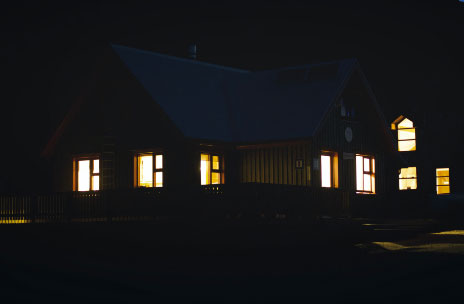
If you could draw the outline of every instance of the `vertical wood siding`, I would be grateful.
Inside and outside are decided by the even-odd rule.
[[[240,150],[241,165],[240,182],[244,183],[251,182],[277,184],[297,185],[308,186],[310,182],[307,168],[310,164],[309,160],[309,143],[300,143],[296,144],[290,144],[286,146],[275,146],[252,148]],[[296,168],[296,162],[297,158],[303,160],[303,168]]]

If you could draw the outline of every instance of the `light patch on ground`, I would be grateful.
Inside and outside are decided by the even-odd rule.
[[[364,248],[369,250],[369,253],[379,253],[388,251],[395,252],[422,252],[437,253],[464,254],[464,230],[452,230],[448,231],[422,234],[416,236],[416,237],[405,240],[397,241],[386,241],[380,242],[380,241],[357,245],[358,248]]]
[[[428,252],[447,253],[460,254],[464,254],[464,244],[447,243],[443,243],[433,244],[435,243],[421,245],[409,246],[405,246],[392,242],[373,242],[373,244],[377,245],[386,250],[391,251],[402,251],[406,250],[412,252]]]
[[[29,223],[33,222],[31,220],[21,219],[0,219],[0,224],[22,224]]]
[[[463,235],[464,237],[464,230],[450,230],[452,231],[447,231],[432,233],[434,235]]]

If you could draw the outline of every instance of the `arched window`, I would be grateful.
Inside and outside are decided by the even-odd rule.
[[[416,139],[415,128],[413,122],[407,118],[401,115],[391,124],[392,130],[397,130],[398,142],[398,151],[416,151]]]

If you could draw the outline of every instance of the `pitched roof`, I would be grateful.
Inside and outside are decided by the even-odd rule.
[[[193,138],[240,142],[278,140],[308,137],[314,135],[325,114],[342,90],[357,61],[353,59],[334,62],[257,72],[234,69],[193,60],[174,57],[117,45],[111,46],[131,72],[186,136]]]

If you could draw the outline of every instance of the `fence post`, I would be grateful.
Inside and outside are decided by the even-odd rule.
[[[102,191],[101,194],[104,206],[104,211],[107,221],[107,222],[111,223],[112,221],[112,216],[110,204],[110,199],[108,198],[109,194],[107,191]]]
[[[68,193],[63,193],[64,197],[65,208],[65,212],[64,221],[68,223],[70,223],[72,220],[72,206],[73,196],[73,192],[66,192]]]

